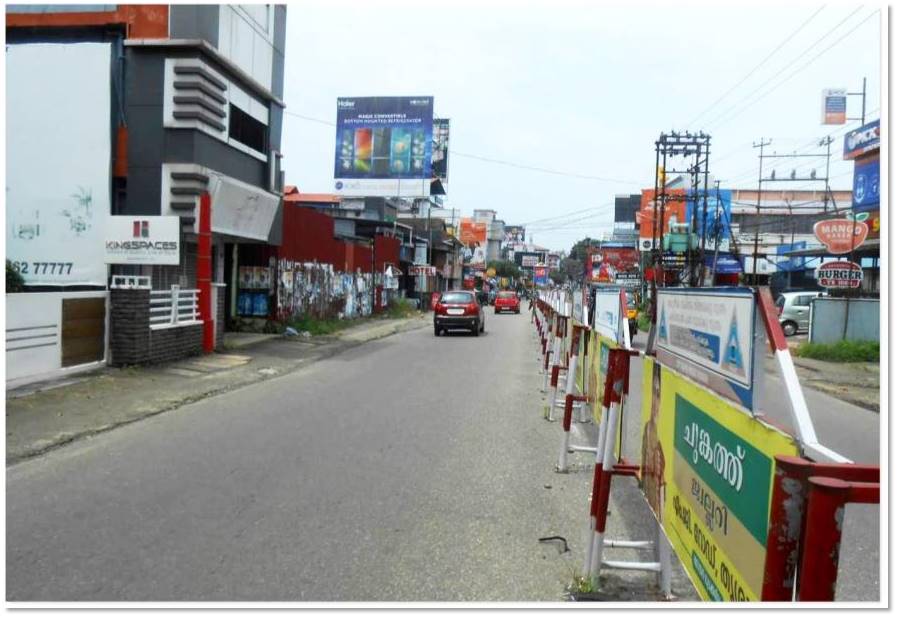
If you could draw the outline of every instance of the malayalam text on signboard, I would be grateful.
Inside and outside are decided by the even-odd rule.
[[[724,400],[650,358],[646,358],[643,366],[642,411],[641,486],[649,505],[702,598],[719,601],[758,601],[761,596],[764,572],[770,504],[776,455],[798,455],[798,449],[792,438],[731,405]]]

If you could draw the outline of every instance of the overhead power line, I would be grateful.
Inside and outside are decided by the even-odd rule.
[[[729,113],[738,107],[738,103],[712,121],[707,128],[715,130],[733,120],[755,104],[786,83],[850,35],[872,17],[879,13],[875,10],[830,45],[772,87],[745,105],[737,112],[728,117]],[[863,8],[861,7],[849,15],[831,30],[809,47],[791,63],[770,78],[749,94],[742,98],[742,102],[752,96],[789,68],[820,42]],[[725,122],[718,124],[725,117]]]
[[[696,121],[702,117],[709,111],[722,101],[727,96],[746,81],[784,46],[789,42],[826,7],[823,5],[801,24],[797,29],[792,32],[777,46],[740,80],[718,98],[694,118],[687,126],[693,127]]]
[[[643,183],[615,178],[577,173],[553,169],[473,154],[449,150],[450,154],[463,158],[467,158],[504,166],[547,174],[580,179],[597,181],[641,187]],[[329,121],[285,110],[285,114],[311,122],[329,126],[337,126],[334,122]]]

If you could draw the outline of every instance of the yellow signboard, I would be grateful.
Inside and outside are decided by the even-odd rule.
[[[641,484],[648,503],[702,598],[720,601],[759,601],[762,590],[768,521],[776,455],[798,455],[798,449],[792,438],[735,407],[724,399],[649,358],[644,359],[642,393],[642,439]]]
[[[589,391],[593,399],[593,416],[596,424],[600,422],[610,350],[621,348],[611,339],[600,335],[596,332],[592,332],[589,353]]]

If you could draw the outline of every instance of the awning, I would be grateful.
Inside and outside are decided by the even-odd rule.
[[[861,256],[878,255],[880,252],[880,239],[867,240],[860,246],[855,249],[854,253]],[[797,257],[802,256],[828,256],[833,254],[825,247],[815,247],[817,248],[800,249],[783,253],[784,255]]]

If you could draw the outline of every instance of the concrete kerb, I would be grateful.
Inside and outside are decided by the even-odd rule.
[[[367,343],[400,333],[419,329],[429,326],[429,321],[422,317],[414,317],[394,323],[384,324],[365,331],[348,331],[336,336],[333,340],[308,351],[308,355],[297,359],[286,366],[282,372],[247,371],[237,377],[230,371],[222,371],[230,377],[223,384],[215,384],[208,389],[181,396],[175,400],[159,401],[158,405],[135,411],[130,415],[113,419],[101,418],[93,425],[73,430],[49,431],[37,438],[30,439],[26,444],[11,444],[9,436],[15,419],[7,412],[7,467],[25,461],[79,440],[97,435],[113,429],[177,409],[195,402],[230,392],[253,384],[288,376],[316,362],[327,359]],[[31,394],[17,398],[20,403],[49,390],[37,390]],[[85,381],[102,377],[101,373],[71,385],[84,385]],[[66,386],[52,389],[57,394]]]

